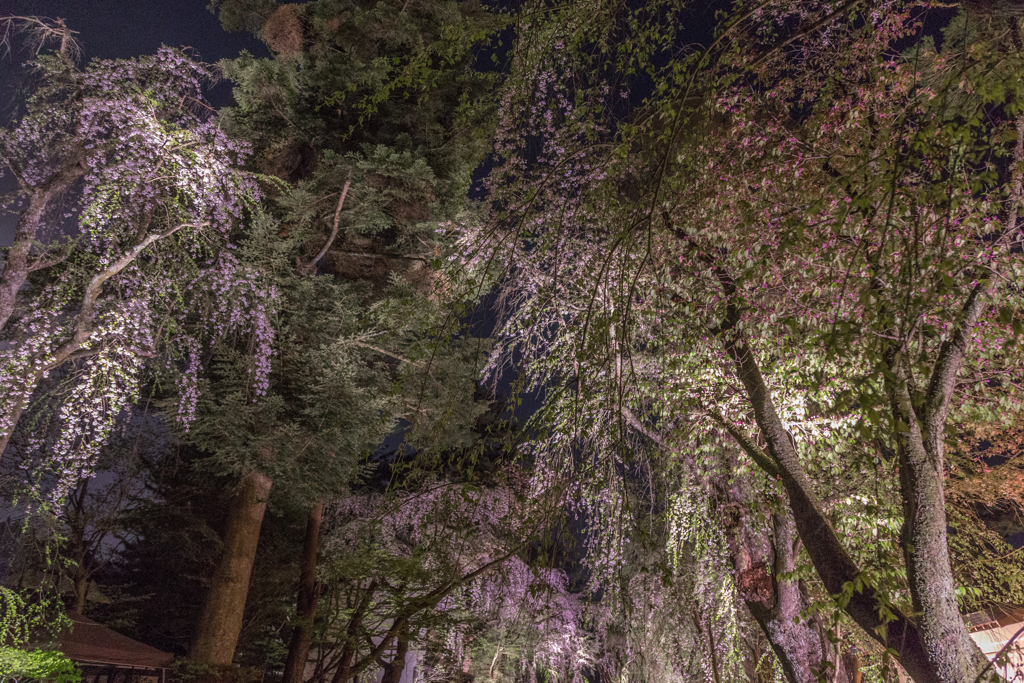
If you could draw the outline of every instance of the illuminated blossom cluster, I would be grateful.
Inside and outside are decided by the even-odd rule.
[[[251,336],[255,395],[267,391],[274,335],[271,320],[278,296],[262,274],[240,263],[230,252],[229,236],[261,198],[253,178],[239,169],[249,147],[224,135],[201,94],[211,72],[179,51],[163,47],[155,56],[128,60],[96,60],[81,71],[60,56],[42,57],[32,66],[40,85],[28,100],[26,114],[0,134],[0,159],[19,184],[13,207],[21,214],[0,284],[0,332],[8,340],[0,350],[0,448],[6,446],[25,411],[41,414],[48,395],[59,396],[55,437],[42,440],[35,426],[18,455],[35,470],[57,476],[53,495],[62,496],[71,480],[90,472],[96,454],[118,418],[136,401],[147,358],[167,358],[159,367],[176,378],[181,398],[179,419],[186,424],[194,417],[200,355],[210,342],[229,334]],[[29,286],[28,273],[46,269],[50,274],[48,285]],[[34,398],[37,387],[50,373],[46,392]]]
[[[557,675],[560,680],[579,682],[585,680],[584,674],[594,670],[596,638],[588,626],[594,610],[579,594],[569,592],[565,573],[561,569],[532,568],[517,557],[512,557],[499,570],[482,577],[453,598],[445,608],[466,610],[474,619],[488,623],[492,636],[521,649],[517,673],[520,680],[535,680],[537,675],[546,672]],[[468,634],[450,633],[448,639],[452,647],[448,656],[456,662],[465,658],[465,645],[473,643]]]

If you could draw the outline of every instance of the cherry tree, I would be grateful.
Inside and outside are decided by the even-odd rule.
[[[0,135],[0,160],[18,184],[6,205],[18,215],[13,244],[6,250],[0,284],[0,333],[5,341],[0,353],[0,450],[5,449],[37,390],[60,398],[55,402],[39,401],[32,424],[21,426],[20,453],[58,476],[54,494],[59,499],[78,476],[87,472],[117,418],[138,396],[141,374],[149,359],[159,359],[158,370],[177,380],[182,396],[179,420],[190,421],[196,400],[199,355],[204,340],[235,332],[252,335],[257,363],[255,386],[265,386],[273,331],[268,320],[276,293],[257,272],[243,266],[231,253],[230,236],[260,196],[253,177],[239,170],[248,148],[222,134],[202,94],[202,86],[213,74],[180,51],[163,47],[156,55],[129,60],[95,60],[81,71],[63,54],[40,57],[30,64],[30,79],[36,84],[17,119]],[[43,417],[48,404],[56,414],[58,434],[49,435]],[[201,308],[200,292],[215,292],[215,303]]]
[[[430,680],[450,679],[455,672],[466,671],[477,678],[492,681],[520,680],[531,681],[543,676],[568,681],[579,681],[596,667],[598,643],[592,625],[600,605],[590,605],[583,594],[571,592],[567,576],[562,569],[530,565],[519,557],[511,557],[496,570],[479,578],[447,598],[437,609],[451,617],[426,644]]]
[[[458,638],[459,625],[465,617],[512,608],[503,591],[521,592],[526,586],[514,586],[506,579],[513,574],[529,584],[528,573],[514,571],[522,564],[516,559],[556,506],[549,500],[527,500],[522,496],[525,478],[513,467],[503,481],[487,488],[470,487],[464,482],[433,480],[387,495],[372,493],[351,496],[325,509],[324,560],[319,571],[325,608],[320,613],[314,679],[343,683],[384,661],[394,681],[400,677],[406,653],[418,643],[430,642],[429,633],[445,633],[447,639]]]
[[[715,473],[746,480],[766,501],[778,501],[779,523],[765,533],[779,551],[792,524],[823,592],[918,681],[961,681],[981,676],[987,663],[967,634],[959,613],[947,542],[944,479],[944,441],[960,422],[1010,422],[1019,409],[1020,162],[1024,155],[1019,82],[1021,49],[1017,17],[962,18],[939,53],[921,35],[915,3],[768,3],[741,10],[725,23],[714,46],[659,67],[630,53],[618,73],[648,67],[656,84],[644,109],[623,122],[615,105],[624,94],[606,77],[608,46],[633,24],[571,4],[539,19],[518,51],[497,141],[502,160],[490,182],[499,210],[490,229],[467,235],[467,265],[506,271],[506,322],[492,372],[520,357],[529,387],[548,390],[540,421],[549,429],[531,445],[542,471],[576,473],[591,523],[595,576],[607,585],[621,571],[636,510],[627,493],[628,481],[647,478],[652,501],[665,494],[653,473],[675,476],[675,486],[715,486]],[[811,680],[833,662],[785,636],[780,612],[777,631],[762,623],[791,680]],[[630,37],[652,50],[673,44],[671,30],[659,21],[679,8],[667,3],[637,13]],[[883,531],[898,551],[885,565],[846,519],[880,514],[898,519]],[[761,571],[768,586],[793,585],[779,563]],[[739,461],[719,457],[724,443],[743,452]],[[734,559],[738,590],[748,568]],[[898,40],[913,47],[904,55],[893,54]],[[769,604],[784,597],[779,590],[764,595]]]

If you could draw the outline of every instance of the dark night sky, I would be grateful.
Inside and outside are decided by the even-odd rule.
[[[208,0],[0,0],[0,16],[31,15],[64,19],[71,29],[79,32],[78,38],[83,50],[83,66],[90,58],[125,58],[154,53],[163,44],[173,47],[189,46],[195,50],[195,56],[203,61],[212,62],[235,56],[244,49],[261,56],[268,56],[267,50],[259,40],[247,33],[229,33],[222,30],[218,20],[207,8]],[[0,82],[9,87],[25,56],[25,53],[5,58],[0,65]],[[230,85],[222,83],[211,92],[211,98],[218,107],[227,104],[230,96]],[[13,95],[8,88],[4,93],[3,104],[8,105]]]

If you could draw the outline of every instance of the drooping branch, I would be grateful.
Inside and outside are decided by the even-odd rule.
[[[68,355],[86,342],[92,331],[94,309],[105,282],[121,271],[131,263],[150,245],[159,240],[170,236],[182,229],[188,227],[201,227],[207,225],[207,221],[196,223],[182,223],[172,227],[160,233],[151,233],[134,246],[126,251],[115,261],[94,276],[89,283],[82,298],[80,311],[76,319],[76,327],[73,339],[59,349],[53,356],[59,356],[65,348]]]
[[[348,343],[357,346],[365,348],[387,356],[416,367],[421,367],[422,364],[376,346],[353,340],[348,340]]]

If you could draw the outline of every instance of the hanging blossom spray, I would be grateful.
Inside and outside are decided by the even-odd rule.
[[[162,368],[176,378],[181,402],[178,419],[186,425],[193,417],[198,388],[199,352],[213,340],[228,334],[251,335],[256,395],[266,391],[273,340],[272,316],[278,295],[262,274],[240,262],[231,252],[230,236],[261,198],[254,177],[239,169],[250,149],[222,133],[200,89],[212,73],[179,51],[163,47],[153,56],[129,60],[95,60],[82,71],[61,55],[41,57],[30,65],[40,84],[27,101],[25,114],[0,134],[0,171],[13,175],[19,186],[9,204],[19,215],[14,244],[9,248],[0,279],[0,449],[4,450],[20,423],[23,435],[6,454],[19,453],[21,465],[35,473],[34,486],[48,485],[52,497],[59,500],[78,477],[87,475],[117,419],[137,400],[142,372],[150,358],[166,358]],[[44,277],[28,279],[37,270]]]

